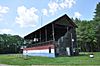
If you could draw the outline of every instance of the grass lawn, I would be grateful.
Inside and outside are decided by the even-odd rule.
[[[48,66],[46,65],[59,66],[57,65],[62,66],[60,65],[64,66],[68,65],[66,66],[100,66],[100,52],[94,52],[94,58],[90,58],[88,53],[83,55],[83,52],[82,54],[78,56],[68,57],[58,57],[54,58],[42,57],[27,57],[27,58],[20,56],[22,55],[14,54],[10,54],[0,55],[0,64],[16,65],[22,66],[27,65],[43,65]]]

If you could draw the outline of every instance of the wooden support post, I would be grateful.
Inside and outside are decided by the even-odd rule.
[[[39,33],[40,33],[40,43],[41,41],[41,29]]]
[[[69,28],[67,25],[67,31],[68,33],[68,28]]]
[[[72,56],[73,54],[73,37],[71,32],[71,42],[72,52]]]
[[[35,45],[36,43],[36,33],[34,33],[35,35],[34,40]]]
[[[47,28],[45,26],[45,41],[47,41]]]
[[[54,29],[54,24],[52,22],[52,29],[53,41],[55,41]]]

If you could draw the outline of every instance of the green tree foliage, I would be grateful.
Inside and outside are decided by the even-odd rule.
[[[96,32],[95,30],[96,34],[97,41],[98,47],[98,51],[100,51],[100,1],[97,5],[94,13],[95,13],[94,20],[93,19],[95,28]]]
[[[96,45],[96,41],[94,28],[93,21],[89,21],[83,20],[82,21],[77,19],[75,19],[75,21],[78,27],[76,33],[77,31],[77,39],[79,47],[83,50],[81,51],[96,51],[97,46]]]
[[[20,50],[21,45],[22,47],[23,42],[23,38],[19,37],[21,36],[16,35],[12,36],[14,35],[6,34],[0,34],[0,53],[18,53]]]
[[[94,19],[93,17],[93,20],[89,21],[85,20],[80,20],[76,18],[74,21],[75,21],[78,27],[77,30],[77,39],[79,47],[83,50],[81,51],[100,51],[100,1],[97,5],[95,10],[97,11],[93,13],[95,13]]]
[[[97,5],[94,13],[95,13],[94,20],[98,22],[100,21],[100,1]]]

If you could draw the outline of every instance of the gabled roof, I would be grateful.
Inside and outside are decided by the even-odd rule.
[[[65,13],[64,15],[58,18],[44,26],[29,34],[24,37],[25,38],[30,35],[37,31],[38,30],[40,30],[44,27],[45,27],[50,24],[55,23],[56,23],[62,19],[64,19],[72,25],[70,26],[77,28],[77,26]]]
[[[69,22],[73,27],[77,27],[77,25],[66,15],[68,14],[64,14],[64,15],[51,22],[52,23],[54,23],[64,18],[66,18],[67,22],[68,20]]]

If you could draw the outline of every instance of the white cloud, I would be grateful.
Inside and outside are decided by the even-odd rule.
[[[59,7],[59,4],[55,2],[51,1],[48,3],[49,11],[53,16],[54,14],[58,9]]]
[[[9,8],[5,6],[0,6],[0,14],[4,14],[8,12],[9,10]]]
[[[1,6],[0,4],[0,21],[4,20],[3,19],[3,15],[7,13],[8,13],[9,9],[9,8],[5,6]]]
[[[0,34],[8,34],[15,35],[19,35],[23,37],[23,33],[22,35],[17,33],[17,32],[11,29],[5,28],[1,29],[0,30]]]
[[[70,8],[75,4],[75,0],[65,0],[63,1],[59,4],[61,8],[62,9],[66,8]]]
[[[47,16],[48,14],[48,13],[47,9],[42,9],[42,11],[43,15]]]
[[[19,6],[17,10],[18,16],[16,18],[16,24],[17,22],[20,26],[20,27],[24,28],[22,27],[34,27],[35,26],[37,22],[39,17],[36,13],[38,10],[35,8],[34,7],[30,8],[29,9],[24,6],[20,6],[20,8]]]
[[[4,34],[3,33],[9,34],[13,32],[11,29],[0,29],[0,34]]]
[[[48,9],[45,10],[45,14],[44,13],[43,11],[43,15],[46,15],[47,15],[47,11],[48,13],[49,15],[49,13],[53,15],[57,12],[55,11],[62,10],[68,8],[70,8],[76,3],[75,0],[55,0],[57,1],[53,0],[50,0],[49,4],[48,2]]]
[[[75,12],[74,14],[74,18],[80,18],[82,16],[79,12]]]

